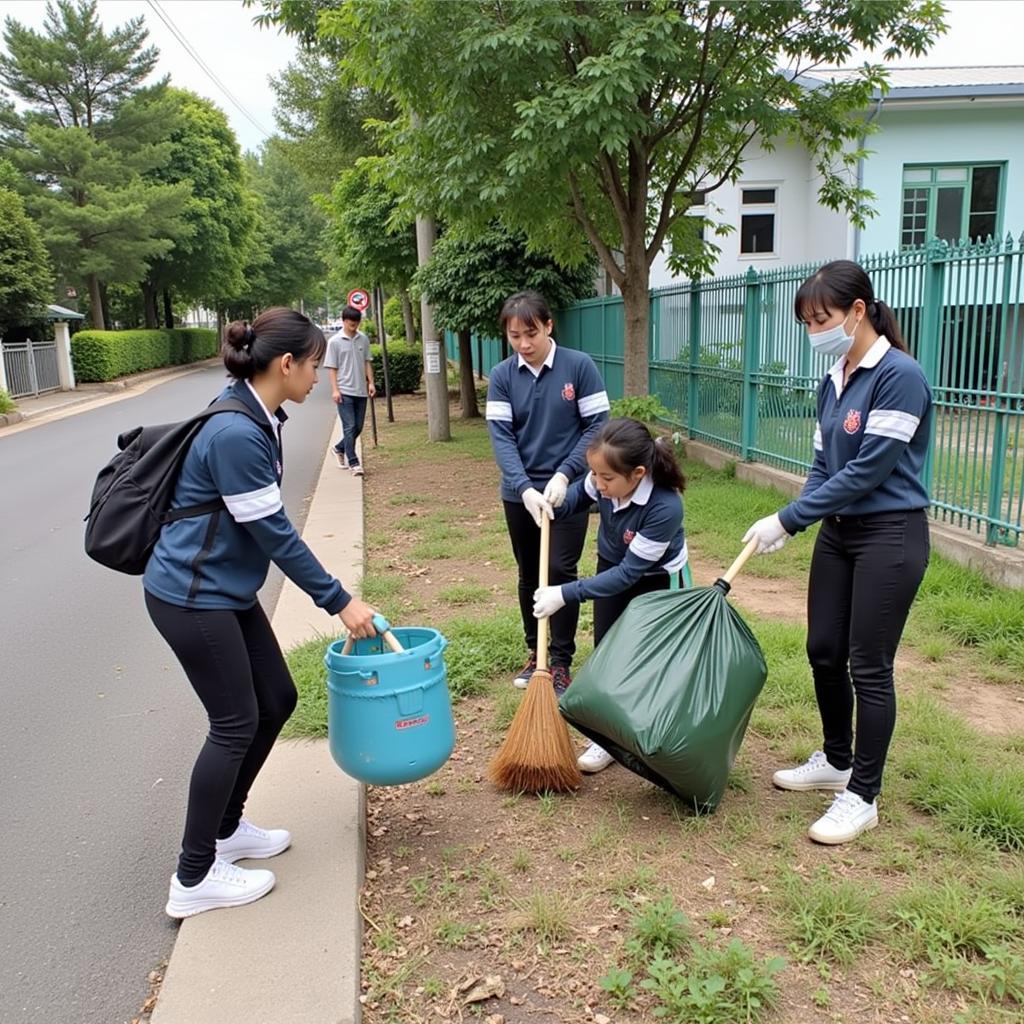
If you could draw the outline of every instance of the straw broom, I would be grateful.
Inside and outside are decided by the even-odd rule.
[[[503,745],[489,765],[488,776],[501,790],[530,793],[573,790],[581,785],[582,779],[566,723],[561,717],[548,666],[548,618],[538,619],[537,666],[529,681],[524,698],[511,723]],[[548,585],[550,540],[550,520],[544,515],[541,522],[539,581],[541,587]]]

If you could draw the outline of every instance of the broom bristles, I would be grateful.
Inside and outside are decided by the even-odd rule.
[[[506,738],[488,767],[488,775],[497,787],[505,791],[535,793],[546,791],[563,792],[579,788],[583,781],[567,726],[560,714],[550,672],[541,668],[531,675],[524,698],[511,723]]]

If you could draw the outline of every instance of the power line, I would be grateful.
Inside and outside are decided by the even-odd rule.
[[[148,4],[180,44],[213,83],[246,119],[266,137],[273,134],[261,125],[236,98],[206,63],[174,23],[169,14],[162,10],[157,0],[147,0]]]

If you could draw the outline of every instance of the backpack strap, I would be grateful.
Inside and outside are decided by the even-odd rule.
[[[258,416],[246,403],[234,398],[225,398],[213,402],[205,409],[191,418],[191,422],[195,425],[197,431],[202,424],[213,416],[223,412],[241,412],[269,432],[271,426],[262,416]],[[184,519],[214,513],[226,507],[221,497],[201,504],[170,509],[158,517],[162,525]]]

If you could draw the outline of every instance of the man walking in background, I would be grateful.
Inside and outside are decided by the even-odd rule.
[[[343,328],[329,339],[324,364],[328,371],[333,399],[337,405],[343,435],[333,450],[340,468],[349,468],[354,475],[360,476],[364,474],[355,448],[363,427],[368,399],[375,395],[369,337],[358,328],[363,315],[352,306],[346,306],[342,314]]]

